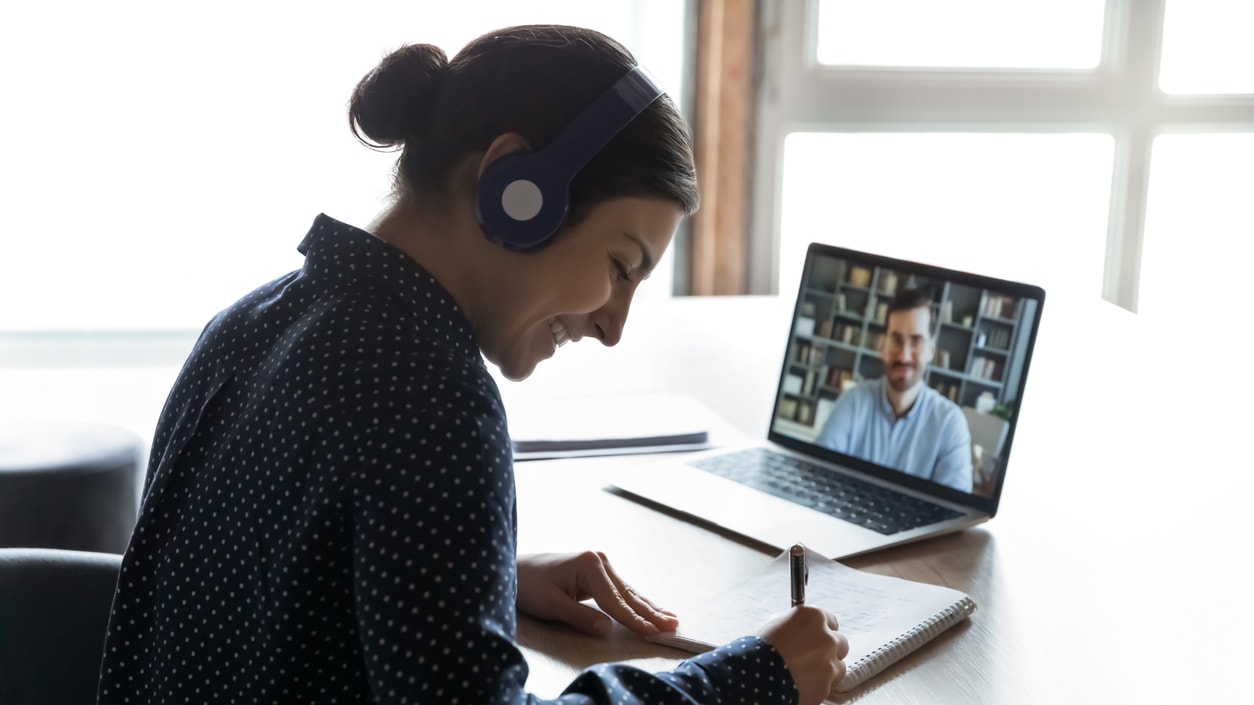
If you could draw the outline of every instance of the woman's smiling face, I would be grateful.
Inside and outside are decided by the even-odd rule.
[[[519,263],[525,269],[508,290],[504,290],[495,314],[475,331],[484,354],[508,379],[522,380],[532,373],[539,362],[552,356],[559,344],[591,336],[612,347],[620,340],[635,289],[665,252],[684,213],[679,204],[668,199],[624,197],[594,205],[577,225],[564,229],[542,250],[520,254]]]

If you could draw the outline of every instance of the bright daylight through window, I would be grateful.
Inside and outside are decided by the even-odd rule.
[[[755,202],[752,286],[792,295],[806,244],[816,239],[1041,284],[1054,296],[1098,297],[1147,314],[1181,306],[1182,261],[1192,262],[1193,272],[1225,270],[1224,262],[1247,261],[1254,216],[1242,205],[1254,191],[1249,145],[1254,128],[1254,43],[1254,5],[1237,0],[957,0],[941,3],[924,0],[767,0],[764,15],[767,26],[757,153],[758,198]],[[1236,277],[1209,279],[1219,291],[1234,292]]]
[[[587,26],[622,40],[668,91],[683,91],[684,2],[637,0],[607,3],[578,0],[481,0],[466,4],[381,0],[341,3],[250,2],[230,0],[208,4],[137,0],[124,2],[64,1],[13,4],[0,23],[0,65],[11,107],[0,118],[0,185],[6,197],[5,253],[0,268],[0,331],[199,330],[212,315],[255,287],[301,265],[296,246],[318,212],[364,227],[387,199],[395,153],[373,153],[355,141],[347,125],[347,102],[355,83],[389,51],[405,43],[430,42],[452,54],[476,35],[510,24],[554,22]],[[664,262],[640,296],[670,295],[669,266]]]

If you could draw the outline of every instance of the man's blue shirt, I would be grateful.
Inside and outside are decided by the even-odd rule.
[[[973,488],[970,432],[961,408],[924,384],[912,408],[902,418],[897,418],[887,397],[885,379],[864,380],[842,393],[833,407],[817,438],[817,443],[828,448],[968,492]]]

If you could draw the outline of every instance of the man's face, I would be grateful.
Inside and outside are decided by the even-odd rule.
[[[921,382],[926,365],[932,361],[934,354],[934,342],[929,334],[930,322],[930,311],[928,307],[922,306],[907,310],[895,311],[888,316],[888,329],[882,344],[882,353],[885,363],[885,377],[891,387],[898,392],[909,390]]]

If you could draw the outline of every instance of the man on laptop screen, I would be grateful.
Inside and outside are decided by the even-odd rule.
[[[840,392],[817,438],[817,443],[832,450],[861,458],[967,492],[973,490],[971,438],[966,420],[959,406],[925,384],[924,374],[936,355],[932,309],[936,303],[930,290],[903,289],[887,305],[887,331],[879,337],[878,349],[886,369],[882,376],[852,384]]]
[[[998,508],[1045,292],[1028,284],[815,243],[808,249],[793,313],[781,340],[784,352],[766,440],[622,469],[609,482],[620,491],[782,549],[798,541],[828,557],[841,558],[966,528],[990,519]]]

